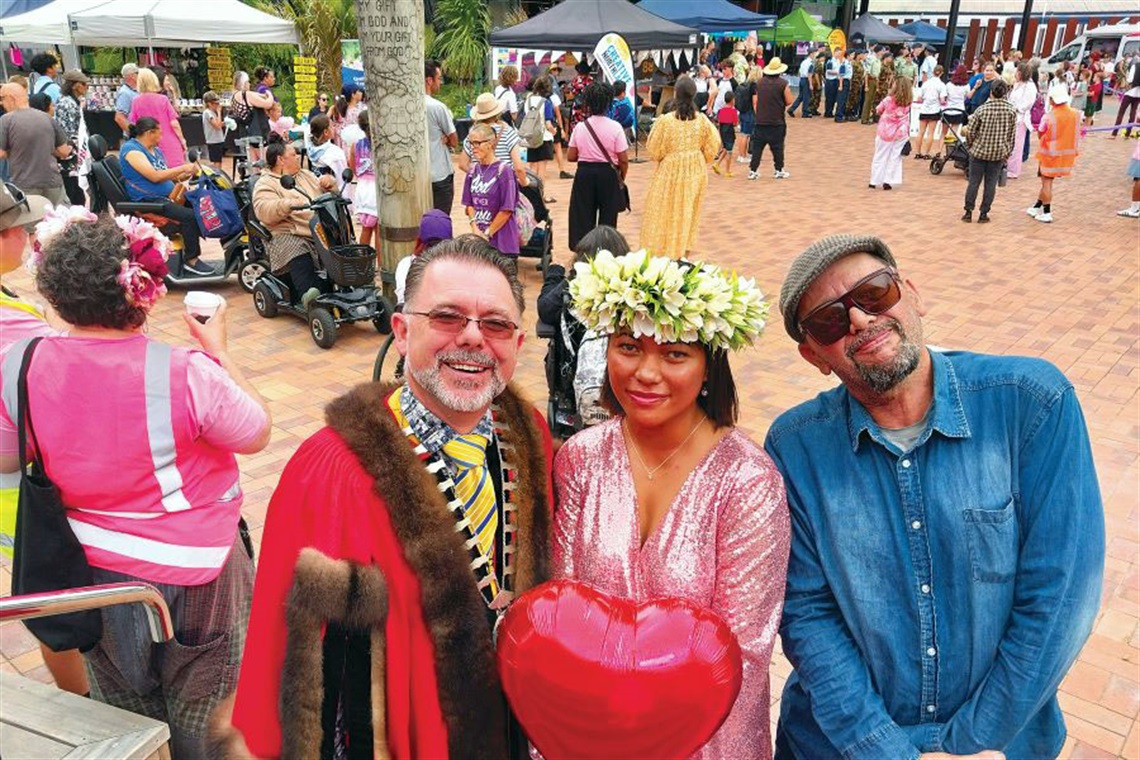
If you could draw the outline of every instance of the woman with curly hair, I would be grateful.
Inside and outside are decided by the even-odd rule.
[[[138,605],[104,607],[102,640],[85,655],[93,699],[169,723],[174,757],[205,757],[206,720],[215,706],[234,689],[244,641],[253,579],[252,551],[242,538],[240,510],[243,500],[235,454],[262,451],[270,437],[270,411],[227,352],[225,303],[204,324],[185,314],[186,328],[201,350],[171,346],[147,336],[148,313],[163,294],[164,254],[171,243],[147,222],[125,217],[100,219],[82,208],[58,208],[37,225],[36,286],[68,328],[69,336],[18,340],[0,360],[0,473],[19,471],[15,392],[21,364],[29,358],[27,416],[48,476],[57,487],[74,534],[85,550],[96,584],[144,581],[159,589],[173,615],[174,638],[160,645],[151,641],[143,610]]]

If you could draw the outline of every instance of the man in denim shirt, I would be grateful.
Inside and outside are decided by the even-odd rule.
[[[1038,359],[927,350],[923,340],[923,301],[912,283],[899,275],[891,251],[875,236],[838,235],[815,242],[793,262],[779,299],[786,329],[807,361],[844,383],[781,415],[771,427],[765,446],[784,476],[794,528],[782,629],[783,650],[795,667],[782,695],[776,758],[871,760],[977,755],[989,758],[1053,758],[1061,751],[1066,732],[1055,691],[1090,632],[1098,607],[1105,555],[1103,514],[1086,427],[1073,387],[1053,365]]]

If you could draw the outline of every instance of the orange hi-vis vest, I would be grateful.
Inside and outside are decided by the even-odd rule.
[[[1067,105],[1056,105],[1042,120],[1040,136],[1040,144],[1037,156],[1040,163],[1040,173],[1046,177],[1065,177],[1071,174],[1079,153],[1078,144],[1080,117],[1079,112]]]

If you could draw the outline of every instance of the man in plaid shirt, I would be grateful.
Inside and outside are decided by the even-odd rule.
[[[986,223],[990,221],[988,214],[993,202],[1000,175],[1005,169],[1005,162],[1013,151],[1016,125],[1018,118],[1017,110],[1006,98],[1008,87],[1003,80],[995,79],[991,87],[990,96],[970,117],[965,136],[966,146],[970,155],[968,174],[968,184],[965,197],[965,212],[961,218],[965,222],[971,222],[979,186],[983,180],[985,184],[978,223]]]

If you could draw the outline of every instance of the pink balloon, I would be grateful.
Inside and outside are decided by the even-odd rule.
[[[609,595],[578,581],[561,580],[545,583],[521,596],[506,614],[499,629],[497,650],[499,671],[506,696],[528,737],[547,760],[635,758],[686,758],[705,744],[721,726],[735,702],[742,680],[742,655],[734,634],[719,616],[684,599],[670,598],[639,603]]]

